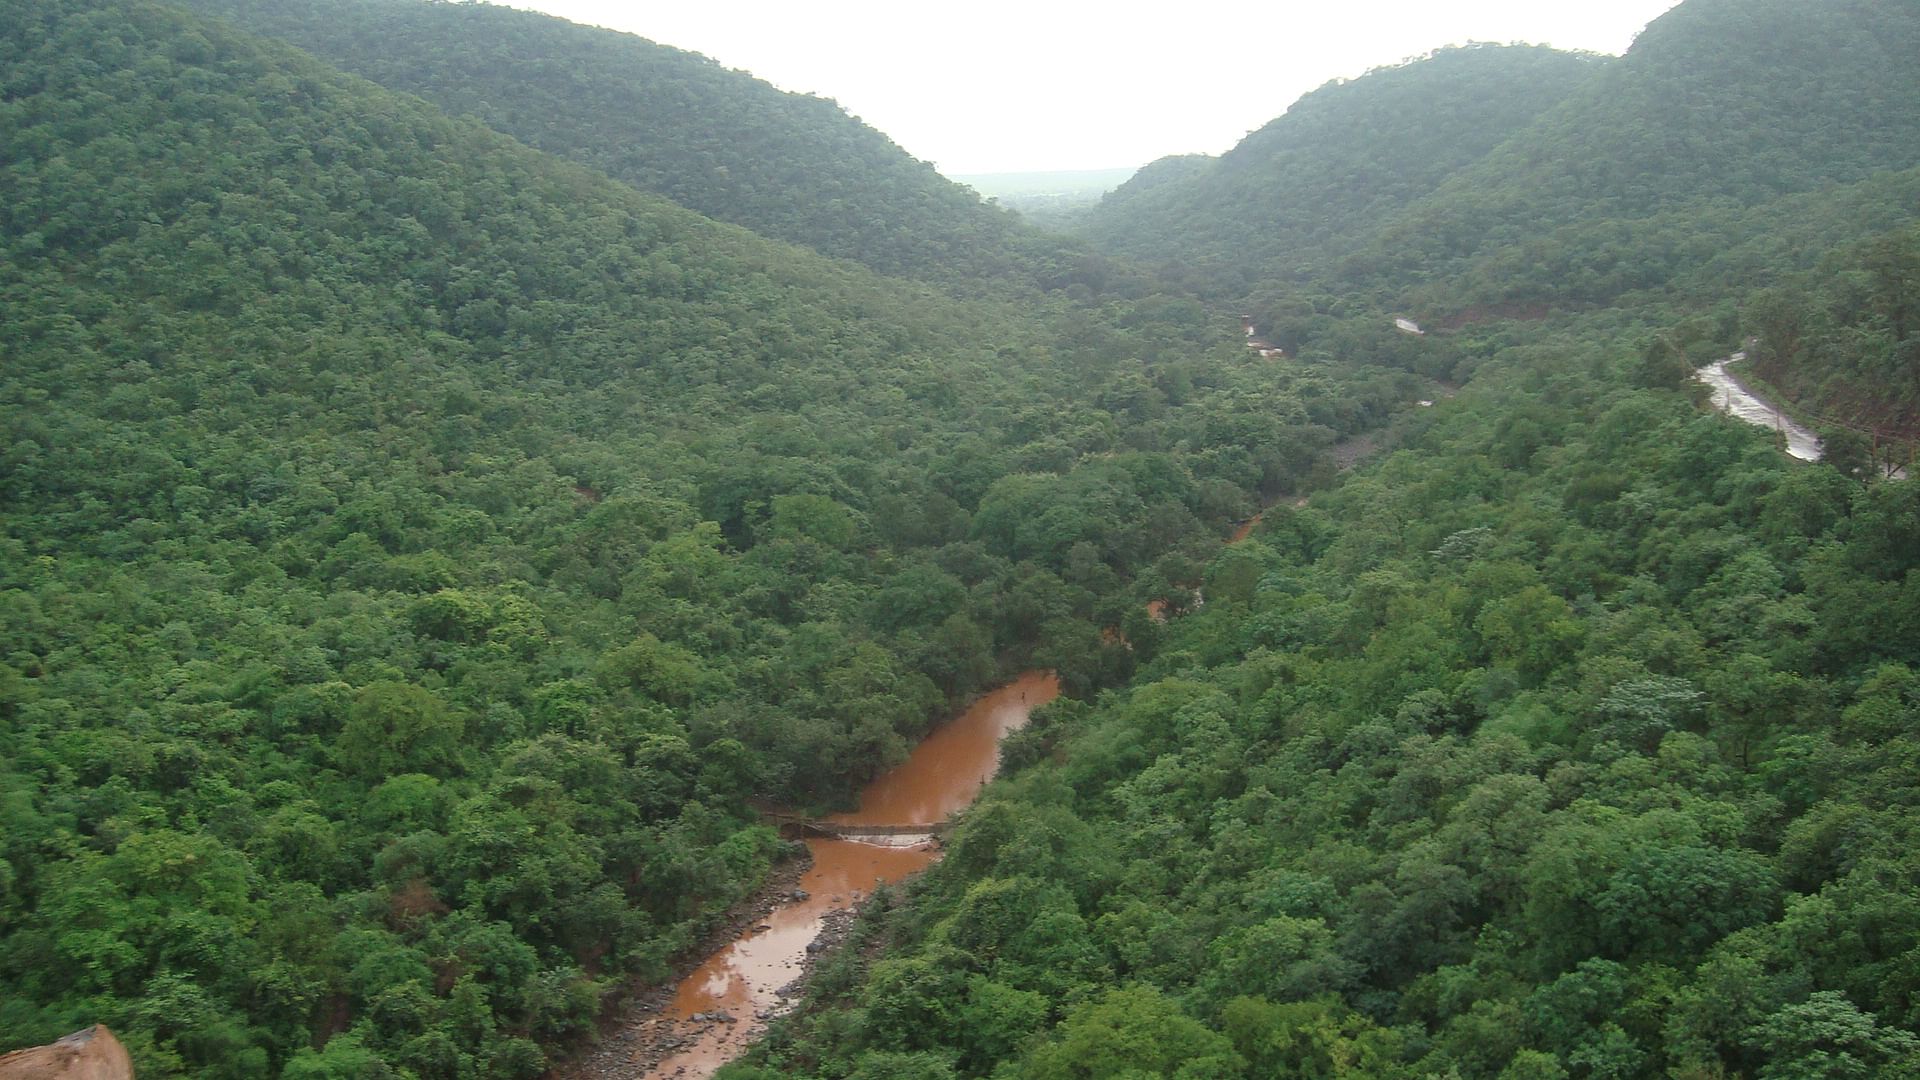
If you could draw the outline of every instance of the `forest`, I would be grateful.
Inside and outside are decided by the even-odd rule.
[[[1920,430],[1920,227],[1911,226],[1842,248],[1828,256],[1818,268],[1751,298],[1751,322],[1757,341],[1756,362],[1763,377],[1786,398],[1799,404],[1816,418],[1846,417],[1843,433],[1878,435],[1898,441]]]
[[[1053,669],[1066,693],[1002,746],[1002,777],[961,821],[933,871],[875,897],[795,1012],[723,1077],[888,1080],[1183,1077],[1888,1078],[1920,1074],[1920,757],[1920,490],[1861,466],[1855,428],[1911,441],[1920,422],[1919,19],[1904,1],[1685,0],[1617,59],[1506,45],[1458,48],[1316,91],[1226,156],[1155,162],[1063,234],[986,204],[838,108],[659,44],[495,6],[388,0],[0,0],[0,1053],[105,1022],[148,1077],[533,1078],[567,1062],[630,989],[663,981],[723,914],[794,854],[757,808],[835,809],[935,725],[1017,671]],[[1763,385],[1831,428],[1828,462],[1793,462],[1767,432],[1708,412],[1690,368],[1745,347]],[[1241,341],[1240,312],[1287,355],[1262,359]],[[1224,546],[1232,524],[1265,509],[1250,539]],[[1335,447],[1382,448],[1351,471]]]

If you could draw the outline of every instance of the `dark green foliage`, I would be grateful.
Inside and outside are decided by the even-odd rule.
[[[1600,68],[1576,93],[1383,230],[1357,262],[1399,275],[1418,265],[1434,280],[1407,300],[1416,306],[1506,308],[1586,306],[1656,292],[1676,282],[1694,292],[1721,295],[1738,272],[1726,265],[1729,247],[1748,244],[1766,252],[1742,269],[1763,279],[1799,264],[1839,238],[1859,237],[1900,201],[1887,199],[1868,211],[1855,207],[1848,186],[1873,187],[1882,171],[1903,170],[1908,185],[1920,155],[1920,85],[1903,57],[1920,47],[1920,13],[1898,1],[1808,6],[1786,0],[1694,0],[1650,24],[1623,58]],[[1829,230],[1829,238],[1808,243],[1808,229]]]
[[[230,28],[137,0],[0,3],[0,456],[0,1037],[8,1049],[104,1021],[126,1038],[143,1076],[538,1076],[551,1049],[589,1034],[605,994],[631,977],[654,979],[783,852],[746,800],[834,806],[936,721],[1038,651],[1082,655],[1074,689],[1088,695],[1125,676],[1124,649],[1082,646],[1130,597],[1125,575],[1175,549],[1205,552],[1260,493],[1309,482],[1331,437],[1373,424],[1414,386],[1332,369],[1275,373],[1187,302],[1160,296],[962,301],[725,225]],[[1039,1023],[1025,987],[982,985],[980,1058],[1002,1052]],[[989,529],[1009,474],[1055,490],[1085,519]],[[1305,400],[1345,400],[1349,380],[1376,408],[1310,419]],[[1291,441],[1288,455],[1245,455],[1251,429]]]
[[[1321,87],[1217,160],[1183,157],[1155,162],[1105,198],[1080,228],[1095,244],[1149,262],[1169,261],[1213,294],[1243,295],[1261,279],[1293,277],[1302,267],[1342,258],[1338,245],[1433,191],[1447,176],[1477,160],[1576,89],[1602,60],[1543,48],[1478,45],[1440,50],[1426,59]]]
[[[1900,0],[1818,5],[1788,0],[1689,0],[1650,25],[1621,59],[1582,58],[1536,49],[1478,47],[1455,51],[1318,90],[1214,163],[1152,169],[1111,195],[1083,226],[1101,249],[1132,253],[1181,270],[1202,293],[1240,306],[1276,344],[1295,352],[1363,305],[1411,311],[1425,324],[1452,325],[1690,298],[1704,307],[1812,264],[1823,252],[1912,222],[1920,178],[1920,83],[1907,57],[1920,50],[1920,13]]]
[[[1754,370],[1823,425],[1838,425],[1823,435],[1824,455],[1846,474],[1863,478],[1882,473],[1890,465],[1905,465],[1920,431],[1920,226],[1875,237],[1829,254],[1819,269],[1750,298],[1745,321],[1755,336]]]
[[[891,274],[983,291],[1021,282],[1030,287],[1111,286],[1121,271],[1069,242],[1039,233],[922,163],[827,99],[787,93],[700,55],[531,12],[477,3],[450,4],[405,0],[193,0],[183,6],[223,17],[252,32],[286,39],[330,63],[395,90],[423,97],[455,116],[469,116],[540,150],[580,163],[712,217]]]
[[[1640,213],[1662,203],[1716,196],[1747,204],[1918,163],[1913,140],[1920,131],[1920,101],[1913,93],[1916,74],[1900,61],[1920,36],[1920,15],[1907,4],[1872,0],[1814,7],[1785,0],[1689,0],[1647,26],[1621,61],[1605,65],[1570,100],[1471,170],[1481,178],[1505,175],[1513,189],[1535,195],[1557,187],[1565,203]],[[1525,153],[1529,144],[1559,154]]]

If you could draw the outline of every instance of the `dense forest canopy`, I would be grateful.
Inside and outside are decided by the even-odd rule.
[[[1773,287],[1805,288],[1799,277],[1855,246],[1911,225],[1920,206],[1920,74],[1903,58],[1920,51],[1920,8],[1887,2],[1810,5],[1787,0],[1690,0],[1649,25],[1620,59],[1578,57],[1542,49],[1485,46],[1454,50],[1314,92],[1220,159],[1158,162],[1107,198],[1081,229],[1097,246],[1157,264],[1209,300],[1253,313],[1262,335],[1285,348],[1351,352],[1345,316],[1357,306],[1402,311],[1438,327],[1616,308],[1640,311],[1655,322],[1677,297],[1700,311]],[[1831,391],[1879,416],[1899,415],[1904,385],[1864,380]]]
[[[1102,637],[1258,501],[1328,475],[1325,449],[1420,393],[1413,376],[1378,368],[1281,372],[1256,362],[1193,302],[1169,295],[968,301],[753,235],[220,25],[141,2],[62,0],[7,6],[0,133],[5,449],[4,665],[0,665],[0,1029],[10,1044],[44,1041],[96,1020],[121,1031],[144,1075],[536,1075],[550,1046],[590,1027],[603,993],[632,972],[656,979],[713,914],[752,887],[780,846],[744,804],[748,796],[827,808],[1001,672],[1043,662],[1083,692],[1126,675],[1136,654]]]
[[[1793,227],[1810,212],[1845,223],[1847,191],[1889,172],[1904,172],[1910,191],[1920,158],[1920,73],[1902,59],[1920,49],[1920,10],[1903,3],[1802,4],[1788,0],[1712,0],[1681,5],[1648,27],[1621,61],[1607,65],[1574,95],[1386,227],[1347,269],[1378,280],[1394,280],[1408,264],[1425,264],[1430,276],[1457,275],[1471,283],[1465,290],[1428,289],[1427,303],[1542,303],[1561,309],[1632,302],[1637,292],[1656,293],[1714,255],[1728,240]],[[1730,215],[1745,218],[1737,230],[1718,227]],[[1793,259],[1793,247],[1775,249],[1775,262]],[[1847,239],[1860,239],[1871,226],[1863,222]]]
[[[1753,342],[1757,374],[1813,411],[1911,433],[1916,389],[1920,18],[1906,0],[1686,0],[1616,60],[1505,46],[1456,49],[1317,92],[1226,156],[1157,162],[1111,198],[1087,233],[1110,257],[1044,237],[955,187],[834,107],[647,41],[485,5],[237,0],[0,0],[0,1051],[107,1022],[148,1077],[537,1077],[591,1032],[617,987],[657,980],[788,851],[751,804],[827,810],[977,692],[1027,666],[1055,669],[1067,694],[1003,748],[1007,775],[963,821],[935,872],[876,901],[798,1013],[731,1076],[847,1080],[1052,1077],[1891,1078],[1920,1073],[1920,873],[1911,829],[1920,773],[1920,487],[1880,478],[1841,437],[1825,464],[1791,462],[1764,432],[1703,411],[1688,367]],[[1235,338],[1240,310],[1290,355],[1262,360]],[[1252,539],[1223,548],[1227,524],[1266,506]],[[1343,477],[1333,449],[1386,448]]]
[[[1178,271],[1212,293],[1241,293],[1262,276],[1290,276],[1300,267],[1338,260],[1346,243],[1432,191],[1451,174],[1476,161],[1578,88],[1603,62],[1600,58],[1535,47],[1478,45],[1440,50],[1427,58],[1328,85],[1308,95],[1218,159],[1187,156],[1156,161],[1106,198],[1080,229],[1097,245],[1154,263],[1173,262]]]
[[[1920,225],[1873,237],[1832,253],[1817,270],[1786,281],[1749,299],[1749,319],[1755,334],[1755,364],[1760,374],[1815,417],[1882,437],[1920,433]]]
[[[1401,449],[1337,491],[1270,512],[1252,539],[1225,550],[1206,569],[1206,604],[1176,621],[1157,655],[1122,692],[1052,706],[1003,753],[1016,772],[970,812],[943,865],[867,925],[810,1014],[790,1023],[730,1080],[782,1077],[1904,1077],[1920,1069],[1913,976],[1920,958],[1920,872],[1912,836],[1920,741],[1920,488],[1909,482],[1864,485],[1833,467],[1789,460],[1763,431],[1700,410],[1677,389],[1633,387],[1638,364],[1609,356],[1613,326],[1586,324],[1511,346],[1489,338],[1472,386],[1408,430]]]

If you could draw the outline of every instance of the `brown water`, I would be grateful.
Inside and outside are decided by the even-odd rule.
[[[882,883],[895,882],[931,864],[939,855],[930,837],[895,836],[866,841],[809,838],[806,842],[814,861],[797,886],[807,899],[782,903],[761,924],[709,958],[680,984],[653,1037],[679,1037],[691,1042],[648,1074],[653,1079],[703,1080],[738,1055],[765,1029],[764,1017],[785,1007],[781,990],[803,973],[807,949],[831,912],[849,908]],[[862,793],[858,810],[824,819],[842,825],[937,824],[971,803],[997,768],[999,739],[1025,723],[1032,709],[1058,696],[1058,680],[1049,672],[1029,672],[975,702],[965,713],[928,735],[903,764],[879,776]],[[735,1022],[693,1021],[695,1015],[723,1012]]]

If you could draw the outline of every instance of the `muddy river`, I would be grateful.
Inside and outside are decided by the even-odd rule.
[[[681,983],[663,1018],[685,1045],[646,1075],[661,1080],[703,1080],[735,1057],[765,1029],[764,1017],[783,1011],[788,999],[780,992],[803,973],[808,948],[832,913],[850,908],[880,884],[898,881],[932,863],[939,855],[928,834],[876,836],[872,841],[808,838],[812,864],[798,884],[795,898],[782,902],[764,921],[712,956]],[[971,803],[997,768],[999,738],[1024,724],[1032,709],[1058,696],[1058,681],[1048,672],[1030,672],[978,700],[965,713],[926,736],[905,762],[875,779],[862,793],[858,810],[825,818],[832,824],[852,826],[936,825]]]

